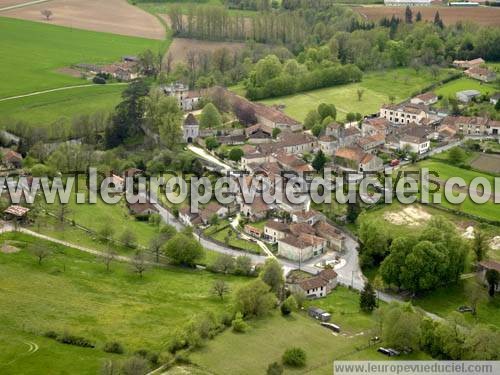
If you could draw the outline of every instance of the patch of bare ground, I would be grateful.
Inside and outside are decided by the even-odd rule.
[[[20,251],[20,249],[14,246],[5,243],[3,244],[2,244],[0,248],[0,252],[4,253],[5,254],[9,254],[16,253]]]
[[[417,206],[409,206],[397,212],[386,212],[384,215],[384,219],[390,223],[396,225],[420,226],[420,225],[424,224],[431,219],[432,215],[427,212],[422,208]]]
[[[82,76],[82,72],[76,69],[68,67],[64,67],[56,70],[58,73],[68,75],[77,78],[81,78]]]
[[[3,8],[18,5],[30,2],[30,0],[0,0],[0,9]]]
[[[174,66],[179,63],[184,62],[185,64],[187,56],[190,51],[198,53],[203,52],[213,52],[218,49],[226,48],[231,51],[241,50],[245,47],[245,43],[229,42],[217,42],[193,39],[181,38],[174,38],[172,43],[166,55],[167,57],[169,54],[173,57],[172,63]]]
[[[157,18],[150,14],[130,4],[125,0],[53,0],[48,2],[32,5],[2,12],[2,16],[34,21],[43,22],[63,26],[81,29],[154,39],[165,39],[165,28]],[[40,14],[43,9],[48,9],[52,11],[53,15],[49,22]]]
[[[471,167],[489,173],[500,174],[500,155],[488,154],[479,154],[471,163]]]
[[[423,20],[428,21],[433,21],[436,11],[439,11],[440,16],[446,26],[461,21],[471,21],[482,25],[495,26],[500,26],[500,8],[482,6],[469,8],[463,7],[417,7],[411,8],[414,16],[420,11],[422,15]],[[362,7],[355,7],[354,9],[366,18],[370,20],[377,21],[384,17],[390,18],[394,15],[404,20],[405,14],[405,7],[366,6]]]

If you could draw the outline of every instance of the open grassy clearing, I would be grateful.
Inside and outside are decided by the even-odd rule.
[[[442,317],[448,316],[451,312],[456,311],[458,307],[465,305],[470,305],[466,290],[467,285],[478,282],[474,277],[469,279],[461,280],[458,284],[441,288],[427,295],[414,300],[414,304],[426,310],[434,313]],[[487,289],[488,288],[484,287],[483,297],[477,308],[477,317],[472,316],[469,312],[463,315],[470,324],[477,323],[490,324],[500,329],[500,314],[498,314],[500,306],[500,298],[489,299]]]
[[[135,55],[149,48],[155,51],[161,49],[162,41],[79,30],[63,27],[0,17],[0,53],[3,57],[0,62],[0,71],[5,72],[0,89],[0,98],[2,98],[66,86],[80,85],[88,82],[78,78],[55,72],[59,68],[65,67],[78,63],[107,63],[120,60],[123,55]]]
[[[429,71],[423,70],[417,73],[414,69],[402,68],[389,70],[382,72],[371,72],[364,74],[362,82],[311,91],[284,97],[263,100],[262,102],[269,105],[276,104],[285,104],[284,112],[299,121],[303,121],[309,111],[315,109],[322,102],[335,104],[337,109],[337,117],[342,120],[348,112],[358,112],[364,115],[378,112],[382,104],[389,103],[389,97],[394,96],[396,102],[404,100],[429,85],[446,77],[453,70],[445,69],[441,70],[439,77],[433,78]],[[363,90],[362,101],[358,100],[357,90]],[[241,95],[241,88],[236,88]]]
[[[295,370],[286,367],[285,373],[298,373],[331,374],[332,368],[332,361],[336,359],[349,359],[359,351],[364,354],[363,358],[383,360],[387,358],[376,352],[376,347],[365,349],[371,336],[371,330],[375,324],[371,315],[359,313],[359,297],[357,293],[350,291],[346,288],[339,287],[327,298],[310,302],[311,305],[320,306],[333,312],[331,321],[341,326],[342,330],[341,335],[335,335],[330,331],[324,328],[315,320],[307,316],[305,312],[294,313],[289,317],[284,317],[276,312],[269,318],[251,321],[251,327],[247,333],[241,334],[236,334],[231,331],[227,331],[208,344],[205,348],[195,352],[191,355],[192,361],[203,369],[220,374],[258,374],[265,373],[267,366],[272,362],[279,361],[285,349],[292,347],[302,347],[307,353],[307,364],[306,368]]]
[[[79,0],[51,0],[50,5],[43,3],[23,7],[2,12],[3,16],[47,23],[47,22],[40,12],[48,8],[54,13],[49,23],[73,28],[148,38],[161,40],[165,38],[165,30],[161,23],[154,17],[140,9],[128,3],[127,0],[87,0],[83,1]]]
[[[475,80],[465,77],[463,77],[456,80],[451,81],[439,87],[435,91],[435,93],[444,97],[455,97],[455,95],[458,91],[469,90],[477,90],[484,94],[492,94],[499,90],[500,88],[493,83],[483,83],[477,80]]]
[[[0,373],[37,374],[42,367],[46,373],[97,373],[102,358],[111,356],[102,351],[102,346],[105,342],[115,340],[121,342],[129,353],[142,348],[161,350],[176,328],[180,327],[194,315],[203,311],[219,312],[228,308],[229,300],[222,302],[210,292],[214,280],[223,276],[201,271],[182,269],[149,269],[142,279],[133,273],[130,264],[112,263],[110,272],[106,272],[104,264],[91,255],[58,245],[48,244],[55,253],[40,265],[26,249],[29,244],[40,243],[38,239],[16,233],[0,235],[0,241],[8,240],[23,250],[13,254],[0,254],[0,272],[10,276],[2,281],[0,292],[0,342],[9,344],[8,349],[0,351]],[[48,330],[65,331],[88,338],[96,344],[95,349],[84,349],[58,343],[39,336]],[[18,344],[22,340],[35,341],[41,349],[32,355],[24,357],[27,346]],[[245,278],[225,277],[233,289],[247,280]],[[9,362],[18,356],[19,361]]]
[[[108,204],[99,198],[95,204],[86,203],[79,205],[76,201],[76,182],[75,182],[67,209],[66,219],[74,221],[77,224],[87,228],[97,233],[107,224],[111,225],[114,231],[113,238],[118,239],[127,230],[133,232],[136,236],[139,245],[148,246],[151,239],[158,233],[158,229],[146,221],[140,221],[136,219],[130,214],[126,205],[125,197],[123,197],[118,204]],[[60,203],[56,202],[52,205],[46,205],[47,211],[57,214]],[[83,193],[87,193],[87,188],[83,179],[80,179],[78,186],[78,192]]]
[[[69,128],[71,124],[71,120],[78,115],[91,114],[101,111],[111,112],[121,100],[121,94],[125,87],[122,85],[94,85],[87,87],[75,88],[66,90],[53,92],[27,97],[4,101],[0,101],[0,112],[2,115],[1,123],[10,124],[20,121],[24,121],[38,126],[43,128],[52,123],[57,122],[59,130],[61,126]],[[80,82],[85,84],[85,80]]]

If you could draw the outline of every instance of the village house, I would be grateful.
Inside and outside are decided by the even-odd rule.
[[[348,128],[343,128],[340,130],[339,145],[341,147],[346,147],[355,145],[357,142],[361,137],[361,131],[356,127],[353,126]]]
[[[143,172],[142,170],[137,168],[132,167],[123,171],[123,177],[126,178],[134,178],[139,176],[143,174]]]
[[[428,116],[427,113],[427,107],[419,104],[403,103],[404,104],[393,105],[395,104],[383,105],[380,110],[380,116],[387,119],[393,123],[400,123],[407,124],[412,122],[417,124],[421,124]]]
[[[13,150],[8,149],[4,152],[2,160],[4,165],[7,169],[18,169],[22,167],[22,164],[23,158],[21,154]]]
[[[452,64],[455,68],[460,69],[464,69],[462,70],[469,69],[474,67],[478,67],[484,64],[486,62],[481,58],[475,58],[477,59],[469,60],[454,60]]]
[[[438,97],[435,93],[431,92],[425,92],[427,93],[420,94],[412,98],[410,101],[411,104],[422,105],[430,106],[431,105],[437,103],[438,99]]]
[[[270,220],[265,223],[263,235],[264,239],[270,242],[275,243],[279,240],[284,239],[289,232],[289,224],[288,224],[273,220]]]
[[[325,269],[320,271],[316,276],[298,281],[296,284],[291,284],[290,289],[295,292],[300,291],[306,294],[307,298],[319,298],[327,296],[337,285],[337,273],[332,269]]]
[[[470,78],[478,80],[484,82],[492,82],[496,80],[496,73],[486,68],[476,67],[472,67],[464,72],[464,74]]]
[[[338,140],[336,137],[329,135],[324,135],[318,138],[318,144],[320,148],[320,149],[323,153],[330,156],[334,154],[334,152],[338,149],[339,145]]]
[[[357,143],[358,145],[363,151],[371,153],[372,152],[381,146],[383,146],[385,142],[385,135],[381,133],[377,133],[372,135],[360,138]]]
[[[304,223],[308,224],[312,226],[316,224],[317,222],[325,220],[325,216],[321,213],[317,211],[311,209],[309,210],[305,210],[294,212],[291,215],[291,219],[293,223]]]
[[[477,272],[480,279],[483,283],[484,285],[488,286],[488,283],[486,279],[486,272],[489,270],[495,270],[500,273],[500,262],[493,260],[486,260],[479,262],[479,263]],[[496,292],[500,291],[500,283],[498,283],[495,288]]]
[[[124,178],[120,176],[112,173],[110,177],[108,177],[110,184],[109,192],[114,193],[122,193],[125,189],[125,180]]]
[[[423,137],[414,136],[410,135],[404,135],[400,140],[400,144],[399,146],[401,150],[408,150],[409,152],[413,152],[419,155],[423,154],[429,151],[430,147],[430,141]]]
[[[268,143],[273,141],[272,134],[272,129],[264,125],[260,124],[256,124],[245,129],[245,134],[248,139],[248,143],[255,144]]]
[[[30,209],[19,205],[12,205],[5,209],[4,212],[4,216],[5,220],[10,220],[25,221],[27,220]]]
[[[278,240],[278,255],[291,260],[300,262],[305,261],[321,254],[325,251],[327,242],[326,240],[315,235],[301,232],[297,235],[293,234],[288,234],[285,238]]]
[[[341,135],[341,131],[343,130],[343,126],[340,124],[336,122],[332,122],[325,127],[325,135],[328,136],[332,136],[338,139]]]
[[[211,219],[215,216],[219,219],[222,219],[228,216],[229,210],[227,206],[223,206],[216,202],[211,202],[199,211],[199,215],[204,225],[209,224]]]
[[[184,207],[179,210],[179,219],[183,224],[188,226],[203,225],[208,225],[213,217],[215,216],[219,219],[222,219],[228,216],[229,211],[228,207],[220,205],[216,202],[211,202],[203,208],[200,208],[197,213],[193,213],[190,207]]]
[[[368,118],[363,121],[361,127],[362,137],[370,136],[376,134],[380,134],[387,135],[391,132],[391,124],[386,118],[380,117],[374,118]]]
[[[442,140],[443,141],[448,141],[452,139],[456,136],[457,132],[457,127],[453,125],[441,124],[437,130],[438,134],[438,139]]]
[[[283,131],[286,130],[293,132],[301,131],[303,127],[299,122],[280,111],[280,110],[266,106],[260,103],[252,103],[255,110],[255,115],[258,121],[259,122],[273,129],[277,128]]]
[[[300,158],[295,155],[291,154],[283,153],[273,154],[271,159],[275,161],[284,171],[293,171],[299,173],[305,172],[309,172],[313,171],[312,166]]]
[[[245,217],[254,222],[265,219],[270,211],[272,210],[271,206],[264,202],[264,201],[260,195],[256,195],[251,203],[246,203],[243,199],[241,202],[241,214]]]
[[[184,111],[191,111],[197,108],[198,103],[201,99],[201,95],[198,91],[194,91],[190,90],[188,86],[181,83],[173,83],[169,85],[160,86],[165,95],[176,98],[180,107]]]
[[[194,226],[198,225],[202,223],[201,219],[198,213],[195,213],[191,212],[191,207],[182,207],[179,211],[178,217],[180,222],[185,225],[188,226]]]
[[[445,125],[453,127],[458,130],[459,133],[467,135],[482,135],[487,134],[488,118],[479,117],[457,116],[449,116],[444,118],[440,126],[445,126]]]
[[[302,154],[306,152],[311,152],[316,146],[316,140],[311,136],[307,134],[303,133],[296,133],[285,131],[280,133],[278,137],[279,146],[285,153],[290,154]]]
[[[98,69],[97,73],[103,74],[107,74],[116,79],[120,81],[130,81],[139,78],[139,74],[138,70],[137,63],[132,61],[122,61],[124,62],[111,64],[103,66]]]
[[[317,235],[325,239],[327,242],[326,246],[329,249],[337,251],[342,252],[344,248],[345,238],[341,231],[325,221],[319,221],[313,225]]]
[[[346,169],[360,172],[377,171],[383,168],[383,161],[378,157],[374,155],[365,152],[358,147],[346,147],[340,148],[335,152],[335,163],[342,167]]]
[[[189,113],[187,117],[185,119],[183,123],[183,138],[184,142],[188,143],[192,143],[199,135],[199,124],[197,120],[193,114]]]
[[[128,204],[128,208],[131,214],[137,218],[145,218],[153,214],[158,213],[158,212],[157,208],[150,202],[142,203],[137,202],[132,204]]]

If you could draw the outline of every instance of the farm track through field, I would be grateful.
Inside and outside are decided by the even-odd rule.
[[[36,1],[31,1],[18,4],[12,5],[5,7],[0,8],[0,12],[19,8],[46,2],[51,1],[49,0],[34,0]]]
[[[84,84],[86,85],[82,85],[68,86],[52,89],[25,94],[11,97],[3,98],[0,99],[0,102],[6,101],[23,98],[33,96],[40,95],[53,92],[62,91],[72,89],[82,88],[89,87],[103,87],[103,85],[89,84]],[[106,86],[112,86],[127,85],[127,83],[112,83],[110,84],[106,84]]]

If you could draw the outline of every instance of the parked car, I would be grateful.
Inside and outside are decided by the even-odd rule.
[[[324,327],[333,331],[334,332],[340,332],[340,326],[337,325],[332,323],[323,322],[319,323]]]
[[[472,312],[474,311],[473,308],[472,308],[468,306],[461,306],[459,307],[458,307],[457,311],[461,313]]]
[[[400,354],[400,352],[390,348],[387,348],[379,347],[377,351],[385,355],[390,356],[399,356]]]
[[[398,166],[400,163],[401,162],[397,159],[395,159],[390,162],[390,166],[393,167]]]

